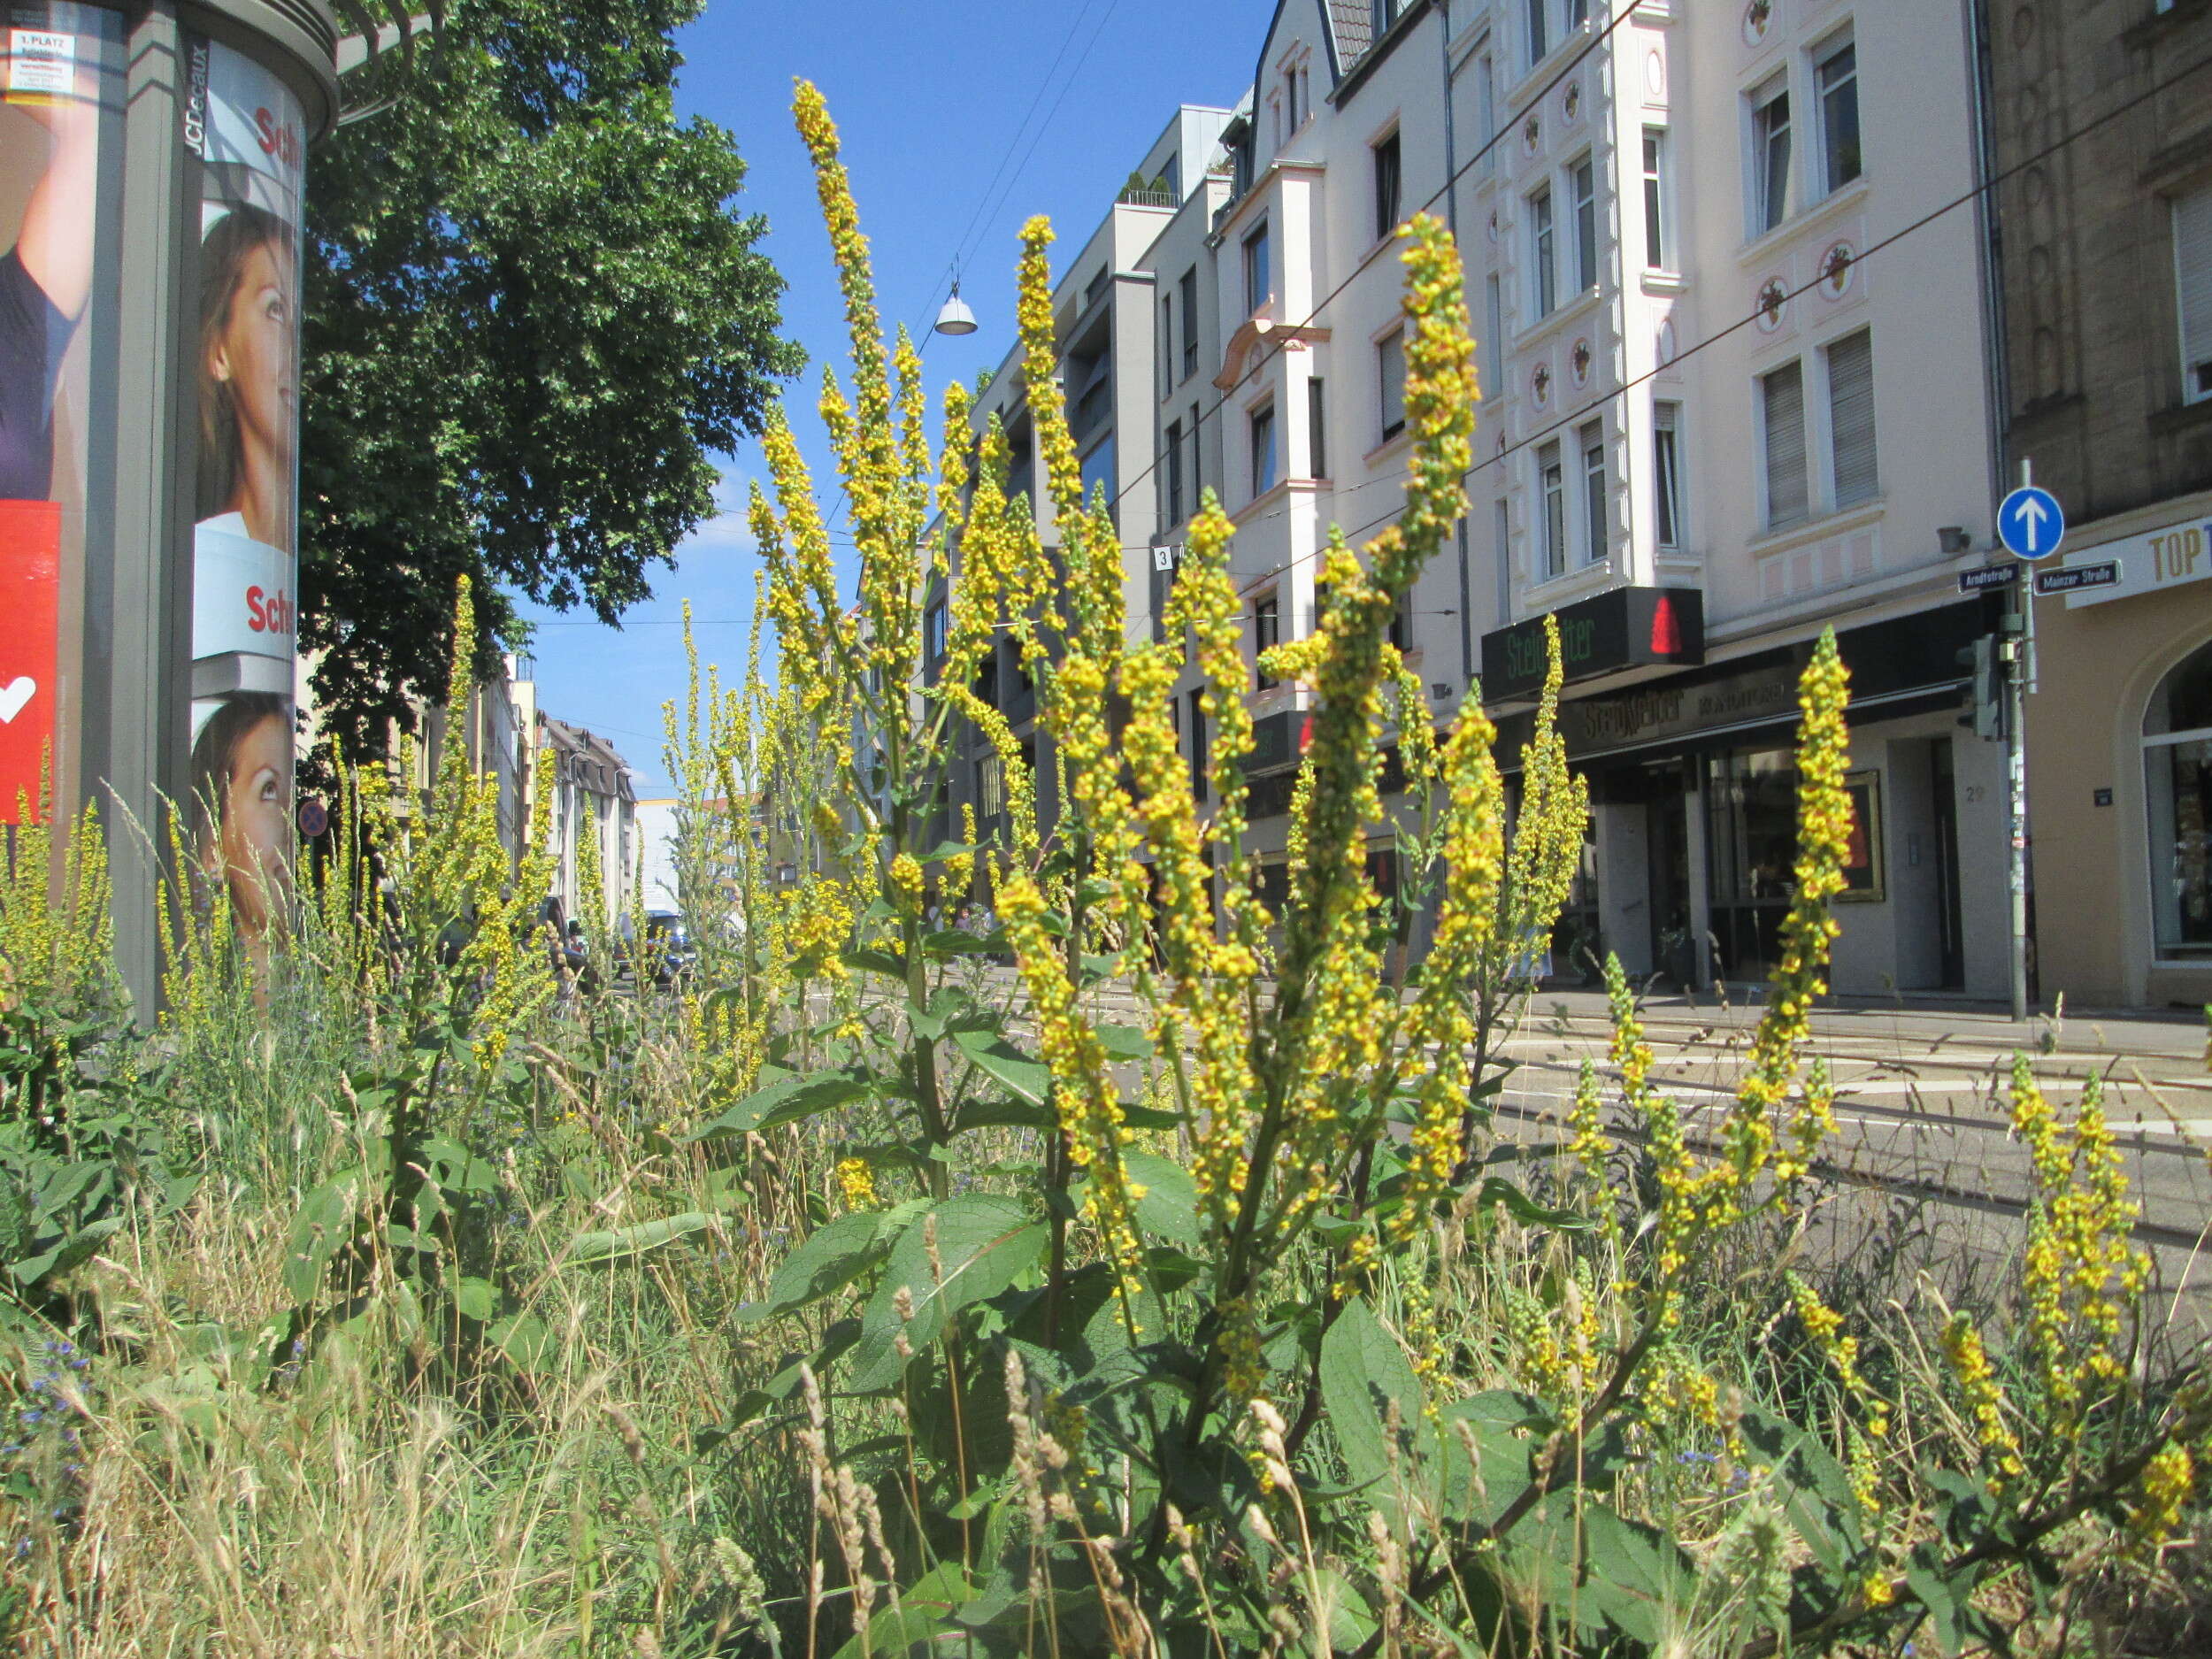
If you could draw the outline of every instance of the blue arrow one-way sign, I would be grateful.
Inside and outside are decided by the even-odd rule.
[[[2057,552],[2066,528],[2065,514],[2057,499],[2048,491],[2032,486],[2024,486],[2010,492],[2001,503],[1997,519],[1998,534],[2003,545],[2018,557],[2039,561]]]

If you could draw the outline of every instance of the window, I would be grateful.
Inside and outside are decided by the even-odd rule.
[[[1589,20],[1589,0],[1567,0],[1567,20],[1570,29],[1586,27]]]
[[[1400,0],[1374,0],[1372,10],[1372,35],[1378,38],[1394,23],[1402,9]]]
[[[1189,759],[1191,769],[1192,792],[1194,802],[1202,803],[1209,799],[1210,777],[1210,745],[1206,715],[1202,701],[1202,690],[1194,689],[1188,693]]]
[[[1831,345],[1826,351],[1835,508],[1839,511],[1871,499],[1878,493],[1870,334],[1863,330]]]
[[[1655,517],[1657,545],[1663,549],[1677,549],[1683,546],[1681,456],[1678,434],[1680,404],[1664,400],[1655,403],[1654,440]]]
[[[1593,421],[1581,427],[1578,434],[1582,452],[1585,493],[1586,560],[1592,564],[1601,563],[1609,553],[1609,513],[1604,434],[1601,422]]]
[[[1529,204],[1536,314],[1540,318],[1555,309],[1556,303],[1556,282],[1554,253],[1553,201],[1548,186],[1529,197]]]
[[[1256,688],[1263,692],[1272,688],[1279,682],[1258,665],[1261,656],[1279,642],[1279,601],[1277,593],[1271,591],[1256,598],[1253,608]]]
[[[1375,212],[1374,234],[1379,240],[1390,234],[1395,230],[1401,218],[1401,148],[1399,134],[1394,131],[1372,147]]]
[[[1551,0],[1525,0],[1525,11],[1529,39],[1530,60],[1532,65],[1542,59],[1549,50],[1548,14]]]
[[[1594,288],[1599,282],[1597,227],[1594,162],[1586,156],[1571,168],[1576,218],[1577,287],[1579,291]]]
[[[1815,81],[1820,108],[1822,162],[1826,192],[1832,193],[1861,177],[1863,162],[1854,43],[1847,40],[1826,51],[1816,64]]]
[[[1754,95],[1752,163],[1754,172],[1753,234],[1761,234],[1779,226],[1791,211],[1792,140],[1789,100],[1786,82],[1778,78]]]
[[[1324,381],[1316,376],[1308,380],[1309,476],[1315,480],[1328,477],[1325,434]]]
[[[2158,956],[2165,957],[2212,955],[2212,648],[2201,648],[2170,672],[2152,697],[2142,726],[2151,871],[2151,899]]]
[[[1081,492],[1087,503],[1096,495],[1102,495],[1110,518],[1118,525],[1118,495],[1116,466],[1116,446],[1114,435],[1110,432],[1080,461]]]
[[[1202,472],[1202,454],[1200,437],[1200,407],[1194,401],[1190,407],[1187,426],[1191,449],[1189,474],[1194,513],[1202,505],[1205,488]]]
[[[1494,549],[1497,626],[1505,626],[1511,619],[1512,560],[1511,557],[1509,503],[1502,496],[1494,503]]]
[[[1274,408],[1271,403],[1252,412],[1249,421],[1250,457],[1253,496],[1256,497],[1274,487],[1277,478]]]
[[[1481,176],[1487,177],[1494,173],[1497,131],[1495,111],[1495,81],[1494,59],[1486,51],[1479,60],[1476,81],[1479,149],[1477,165]]]
[[[1793,362],[1760,378],[1764,456],[1767,526],[1771,529],[1780,528],[1805,518],[1809,508],[1806,457],[1801,366]]]
[[[1183,429],[1179,421],[1168,423],[1164,438],[1164,458],[1165,520],[1169,528],[1184,521],[1184,478]]]
[[[1294,64],[1284,68],[1284,107],[1286,121],[1285,130],[1286,134],[1294,133],[1302,124],[1304,115],[1302,104],[1301,68]]]
[[[1397,436],[1405,428],[1404,392],[1405,370],[1402,348],[1402,330],[1394,330],[1379,343],[1377,349],[1381,439],[1386,442]]]
[[[1187,379],[1197,369],[1199,354],[1197,303],[1197,274],[1194,267],[1184,274],[1179,282],[1180,308],[1183,320],[1181,375]]]
[[[1312,617],[1310,633],[1318,633],[1330,603],[1330,588],[1327,582],[1317,580],[1312,584]]]
[[[1669,268],[1666,192],[1664,180],[1665,138],[1664,128],[1645,127],[1642,141],[1643,196],[1645,214],[1645,263],[1647,269],[1660,270]]]
[[[1243,242],[1243,264],[1247,314],[1256,313],[1267,303],[1271,291],[1269,228],[1263,224]]]
[[[2185,403],[2212,397],[2212,186],[2176,199],[2172,206],[2179,334],[2183,356],[2183,394]]]
[[[924,612],[924,641],[923,651],[926,668],[933,671],[946,653],[949,615],[946,603],[941,597],[929,602]]]
[[[1174,382],[1174,333],[1173,329],[1174,306],[1173,296],[1163,297],[1161,303],[1160,332],[1161,348],[1160,376],[1161,396],[1164,400]]]
[[[1565,569],[1566,530],[1563,475],[1560,443],[1555,440],[1540,448],[1537,459],[1542,503],[1543,534],[1542,552],[1543,556],[1542,575],[1547,578],[1563,574]]]
[[[1411,619],[1412,595],[1410,589],[1400,595],[1393,611],[1386,635],[1389,643],[1402,653],[1409,653],[1412,650]]]
[[[1504,388],[1502,365],[1502,311],[1501,279],[1493,273],[1486,278],[1486,380],[1483,389],[1488,396],[1502,396]]]
[[[992,825],[1005,810],[1003,762],[995,750],[987,753],[977,761],[975,768],[975,787],[979,817],[986,826]]]

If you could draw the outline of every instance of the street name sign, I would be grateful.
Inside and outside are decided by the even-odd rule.
[[[2105,561],[2037,572],[2034,581],[2035,593],[2039,595],[2069,593],[2082,589],[2116,584],[2119,580],[2119,568],[2116,561]]]
[[[2066,522],[2062,508],[2052,493],[2033,486],[2022,486],[2005,496],[1997,518],[1998,536],[2007,549],[2022,558],[2034,560],[2048,557],[2058,550],[2065,534]]]
[[[1987,589],[2008,586],[2017,581],[2022,567],[2018,563],[2007,563],[1960,572],[1957,578],[1959,592],[1970,594]]]

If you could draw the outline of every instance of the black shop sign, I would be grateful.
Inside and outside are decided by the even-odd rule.
[[[1570,684],[1626,668],[1655,664],[1697,665],[1703,662],[1702,595],[1694,588],[1618,588],[1557,610],[1563,678]],[[1548,667],[1544,619],[1540,617],[1482,636],[1482,690],[1486,702],[1525,695],[1540,690]]]

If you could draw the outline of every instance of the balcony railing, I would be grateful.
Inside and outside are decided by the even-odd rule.
[[[1172,209],[1179,204],[1175,191],[1164,188],[1125,187],[1117,198],[1118,204],[1153,208]]]

